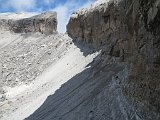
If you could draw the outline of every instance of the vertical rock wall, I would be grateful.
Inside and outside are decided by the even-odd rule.
[[[128,80],[120,83],[123,89],[124,94],[133,100],[140,102],[139,106],[143,106],[141,110],[146,115],[148,110],[148,114],[153,112],[156,117],[151,116],[147,118],[147,114],[143,119],[151,120],[152,119],[159,119],[160,107],[160,96],[159,98],[160,90],[160,82],[159,78],[160,68],[160,34],[159,36],[160,28],[160,0],[97,0],[95,4],[92,5],[88,8],[83,9],[77,12],[73,13],[67,26],[67,32],[72,38],[80,40],[92,45],[96,48],[100,48],[103,50],[103,54],[102,59],[104,60],[104,64],[112,63],[116,62],[120,63],[125,63],[128,67]]]

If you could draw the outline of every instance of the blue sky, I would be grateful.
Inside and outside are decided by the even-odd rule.
[[[89,6],[89,5],[95,1],[96,0],[0,0],[0,10],[1,14],[3,12],[39,12],[48,11],[50,10],[57,11],[58,15],[58,31],[61,32],[65,32],[66,30],[66,25],[68,22],[69,18],[72,13],[73,12],[81,8]]]

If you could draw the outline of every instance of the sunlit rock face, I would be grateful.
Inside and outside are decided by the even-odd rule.
[[[136,62],[143,72],[145,70],[155,69],[160,65],[156,64],[159,60],[159,53],[157,52],[159,49],[159,34],[160,28],[159,21],[159,14],[160,10],[159,8],[160,4],[159,0],[146,1],[120,0],[97,0],[96,3],[87,8],[81,10],[73,13],[67,26],[67,32],[72,38],[80,40],[93,45],[93,46],[98,47],[107,46],[103,48],[107,55],[112,57],[121,58],[121,61],[129,61],[129,57],[138,56],[134,58],[138,60]],[[139,74],[140,72],[136,70],[134,74]]]
[[[57,13],[55,12],[47,12],[37,15],[32,14],[30,15],[29,13],[25,15],[25,13],[14,14],[15,18],[14,18],[12,14],[8,15],[8,18],[6,13],[6,15],[0,15],[0,30],[3,31],[9,31],[17,33],[23,33],[34,32],[38,32],[46,34],[54,33],[57,32]],[[25,17],[28,16],[30,17]]]
[[[160,99],[159,95],[160,91],[159,87],[160,87],[159,77],[160,67],[160,34],[159,36],[160,28],[160,0],[97,0],[95,4],[91,5],[89,8],[83,9],[73,13],[67,26],[67,33],[74,39],[82,41],[85,43],[90,44],[96,48],[100,48],[103,49],[103,56],[104,64],[121,63],[119,64],[125,63],[127,66],[127,70],[128,74],[126,75],[128,80],[124,81],[123,80],[119,83],[122,88],[124,94],[135,102],[131,102],[137,110],[137,114],[139,114],[140,119],[150,120],[152,119],[159,120],[160,106]],[[138,118],[134,118],[138,120]]]

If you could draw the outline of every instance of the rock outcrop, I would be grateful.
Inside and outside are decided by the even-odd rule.
[[[27,18],[17,19],[19,20],[13,19],[6,19],[0,18],[0,30],[3,31],[9,31],[17,33],[23,33],[34,32],[38,32],[46,34],[49,34],[57,32],[57,13],[55,12],[45,12],[47,13],[43,13],[39,15],[34,16]]]
[[[74,39],[83,41],[86,43],[90,44],[96,48],[101,48],[103,51],[102,60],[103,58],[103,65],[115,63],[126,64],[127,66],[126,74],[127,80],[120,80],[119,84],[122,88],[123,93],[126,97],[132,101],[132,104],[135,108],[140,118],[132,118],[138,120],[144,119],[145,120],[160,120],[160,99],[159,95],[160,91],[159,87],[160,87],[159,77],[160,67],[160,34],[159,36],[160,28],[160,1],[158,0],[97,0],[96,3],[87,8],[81,10],[73,13],[67,26],[67,33]]]

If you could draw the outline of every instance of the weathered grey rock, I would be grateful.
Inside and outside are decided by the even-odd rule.
[[[11,31],[17,33],[23,33],[34,32],[38,32],[48,34],[57,32],[57,13],[55,12],[46,12],[29,18],[19,19],[18,20],[12,19],[5,19],[1,18],[0,21],[0,30],[3,31]]]
[[[130,99],[135,106],[131,106],[137,109],[137,114],[139,114],[140,119],[149,120],[160,120],[160,99],[159,95],[160,91],[159,87],[160,85],[159,77],[160,67],[160,43],[159,45],[160,37],[159,33],[160,31],[160,13],[159,0],[153,0],[149,1],[145,0],[109,0],[109,2],[106,0],[99,0],[89,8],[83,9],[77,12],[73,13],[67,26],[67,32],[72,38],[84,41],[84,42],[92,45],[96,48],[100,48],[103,49],[103,54],[102,59],[104,60],[103,64],[107,64],[116,62],[121,64],[124,63],[128,66],[128,76],[127,74],[128,79],[120,82],[120,86],[122,86],[122,90],[125,95]],[[138,118],[132,118],[137,120]],[[108,120],[109,118],[105,119]]]

